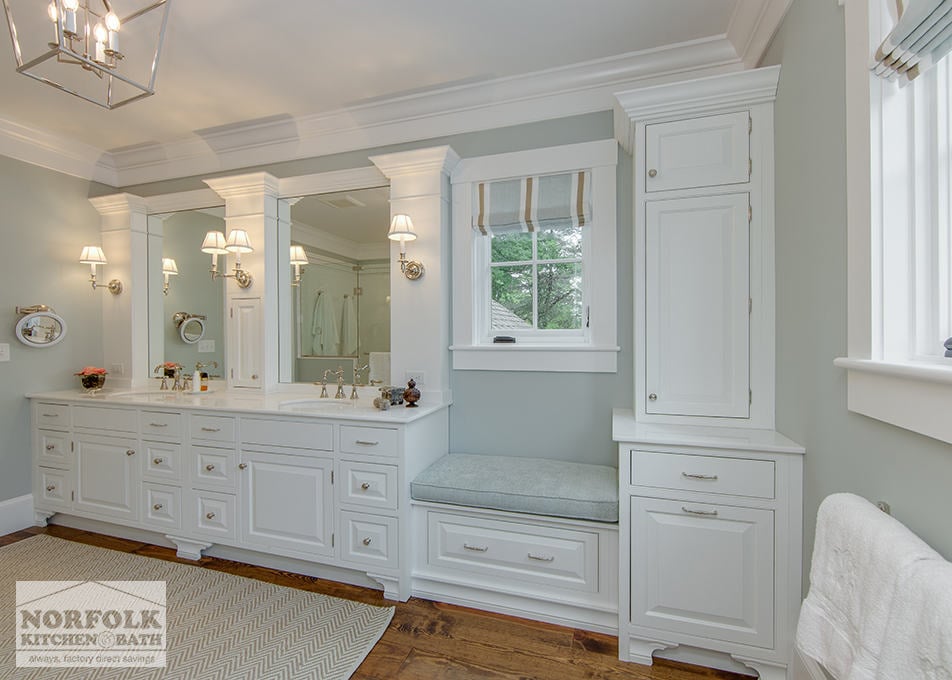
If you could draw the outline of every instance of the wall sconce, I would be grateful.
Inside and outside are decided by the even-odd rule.
[[[114,295],[120,294],[123,289],[122,283],[117,279],[112,279],[109,283],[104,286],[98,283],[96,277],[96,269],[97,265],[106,265],[107,261],[101,247],[93,246],[84,246],[81,255],[79,262],[83,264],[89,264],[91,269],[90,282],[93,289],[101,288],[105,288]]]
[[[299,286],[301,281],[301,267],[307,265],[309,262],[306,254],[302,246],[298,245],[294,245],[290,247],[290,263],[294,268],[294,277],[291,284],[293,286]]]
[[[170,284],[170,276],[179,274],[175,260],[171,258],[162,258],[162,272],[164,277],[163,292],[164,295],[168,295]]]
[[[424,267],[421,262],[408,260],[406,256],[406,242],[415,240],[417,238],[410,216],[405,214],[395,214],[392,219],[387,238],[400,242],[401,252],[398,260],[400,264],[402,273],[410,280],[419,279],[424,273]]]
[[[229,232],[227,239],[221,231],[208,231],[201,247],[202,252],[210,254],[212,258],[210,271],[212,278],[234,278],[240,288],[248,288],[252,283],[253,279],[251,274],[241,268],[241,254],[253,252],[247,232],[240,229],[236,229]],[[233,252],[236,256],[233,274],[223,274],[218,271],[218,256],[227,254]]]

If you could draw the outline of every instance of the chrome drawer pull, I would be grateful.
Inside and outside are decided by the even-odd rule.
[[[167,427],[169,425],[166,423],[157,423],[153,422],[148,424],[151,427],[155,427],[159,428],[163,427]]]
[[[161,504],[154,504],[153,506],[153,510],[155,511],[159,511],[163,509],[163,505]]]
[[[201,431],[206,432],[220,432],[222,428],[215,428],[201,427]]]
[[[128,449],[126,452],[127,457],[128,456],[132,456],[136,454],[135,450],[131,449]]]
[[[42,417],[49,418],[58,418],[60,414],[50,413],[41,413]]]
[[[215,469],[215,465],[213,464],[207,464],[205,467],[206,471],[212,471]]]
[[[707,511],[695,510],[689,509],[683,505],[681,508],[683,512],[694,515],[707,516],[718,516],[718,510]]]
[[[529,559],[534,560],[545,562],[553,562],[556,558],[553,556],[548,556],[530,553],[527,554]]]
[[[379,441],[372,441],[356,440],[355,443],[359,445],[374,446],[375,446],[379,445]]]
[[[210,512],[206,514],[206,519],[211,520],[213,520],[216,516],[216,514],[214,512]]]
[[[463,547],[464,549],[477,552],[484,552],[488,551],[488,546],[481,546],[471,545],[464,542]]]
[[[699,480],[709,480],[714,481],[718,480],[718,475],[712,475],[698,474],[682,472],[682,476],[686,478],[694,479]]]
[[[366,537],[362,540],[362,544],[365,546],[369,546],[371,543],[371,539],[370,537]]]
[[[364,491],[366,491],[370,489],[370,484],[367,482],[363,482],[365,483],[362,483],[360,488]]]
[[[51,451],[55,449],[55,445],[51,444],[47,444],[45,447],[45,448],[47,451]]]
[[[154,458],[153,460],[153,464],[155,465],[159,465],[163,464],[164,460],[163,458]]]
[[[53,485],[47,485],[46,487],[46,491],[49,492],[51,492],[55,490],[57,486]]]

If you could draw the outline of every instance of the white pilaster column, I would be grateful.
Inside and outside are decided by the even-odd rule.
[[[410,281],[404,276],[397,261],[400,243],[391,242],[391,379],[394,384],[405,383],[407,373],[424,374],[424,384],[419,386],[424,391],[439,393],[442,399],[449,399],[449,345],[451,284],[450,221],[450,193],[449,174],[460,159],[450,146],[436,147],[369,157],[390,181],[391,199],[391,215],[405,213],[411,217],[418,239],[406,244],[408,259],[421,261],[426,270],[422,278]]]
[[[123,193],[93,198],[89,200],[101,215],[102,235],[102,248],[108,262],[97,275],[97,281],[105,286],[111,279],[118,279],[124,288],[120,294],[114,296],[104,288],[91,293],[103,297],[103,348],[104,366],[109,373],[109,384],[114,387],[143,387],[148,383],[149,369],[149,293],[147,259],[148,247],[146,202],[141,198],[131,194]]]
[[[278,179],[266,173],[253,173],[244,175],[206,180],[204,182],[225,201],[225,216],[226,230],[243,229],[248,233],[254,252],[241,255],[242,268],[253,276],[251,287],[241,289],[232,278],[226,280],[229,315],[236,302],[255,300],[260,307],[260,323],[245,328],[243,332],[254,333],[255,337],[233,337],[234,324],[228,322],[229,331],[226,335],[229,386],[238,386],[237,373],[241,367],[236,362],[253,364],[253,370],[248,371],[249,376],[257,376],[243,385],[271,391],[277,387],[279,377],[278,364],[278,334],[279,312],[278,276]],[[220,258],[219,270],[225,275],[232,272],[236,256],[229,254]]]

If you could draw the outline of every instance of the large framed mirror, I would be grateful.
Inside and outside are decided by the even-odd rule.
[[[290,207],[290,231],[287,246],[291,253],[291,279],[286,291],[291,304],[282,306],[287,312],[281,328],[291,341],[282,345],[291,349],[291,382],[319,382],[326,371],[342,366],[348,383],[355,367],[370,367],[360,375],[363,382],[370,380],[388,383],[390,379],[390,275],[388,229],[390,216],[389,185],[371,187],[286,199]]]

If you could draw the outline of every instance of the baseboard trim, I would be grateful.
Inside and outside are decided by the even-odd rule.
[[[0,535],[5,535],[31,527],[34,523],[33,498],[32,494],[28,494],[0,502]]]

